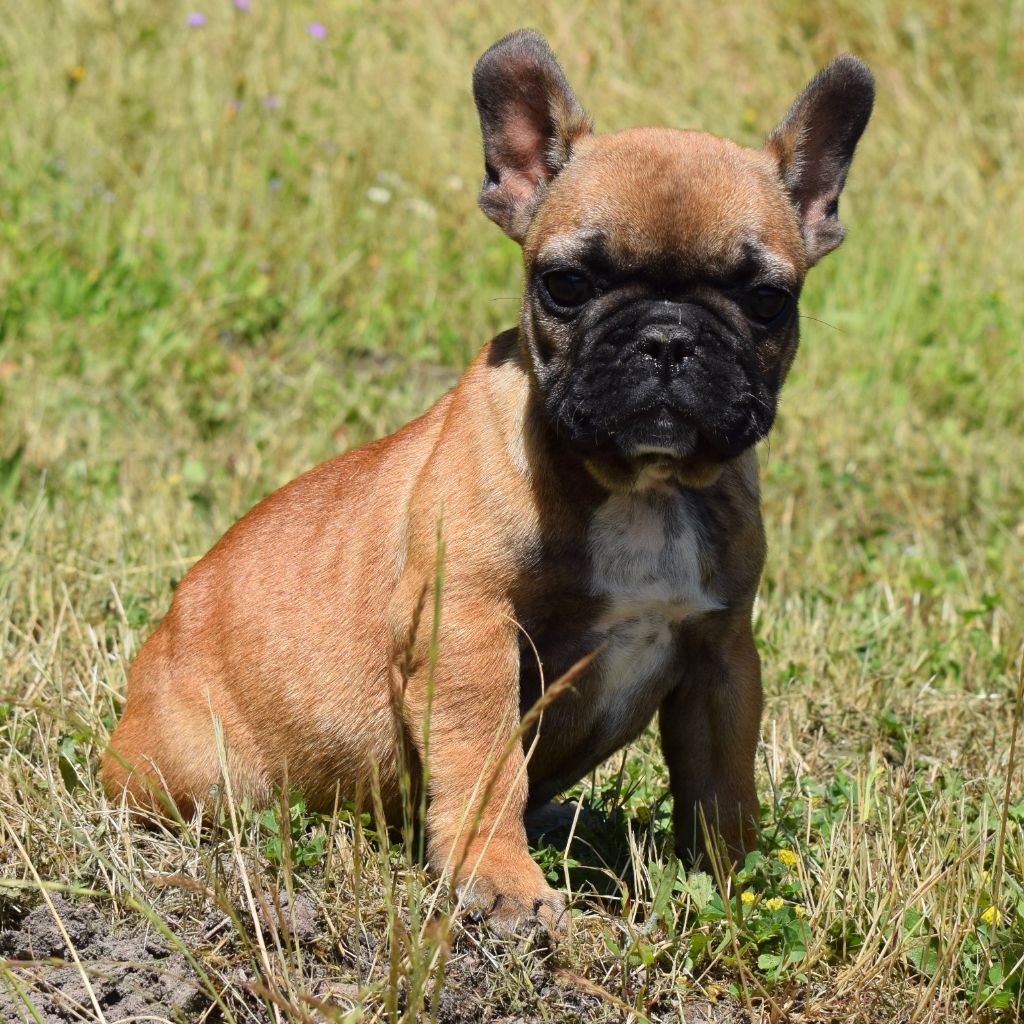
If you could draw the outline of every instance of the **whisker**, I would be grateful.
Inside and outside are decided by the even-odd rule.
[[[766,401],[762,399],[752,391],[748,390],[742,392],[742,397],[750,398],[764,409],[769,410],[770,406]]]
[[[799,314],[800,319],[809,319],[829,327],[834,330],[838,331],[840,333],[846,334],[847,332],[828,322],[808,314]]]

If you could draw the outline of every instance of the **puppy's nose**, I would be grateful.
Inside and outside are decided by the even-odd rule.
[[[638,355],[654,360],[663,375],[670,375],[678,369],[685,359],[694,354],[694,340],[689,330],[663,325],[653,325],[644,328],[637,337],[635,348]]]

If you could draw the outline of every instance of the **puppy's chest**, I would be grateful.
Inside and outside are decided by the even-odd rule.
[[[672,682],[669,673],[680,623],[722,607],[713,590],[714,567],[706,529],[694,500],[683,492],[613,495],[596,511],[587,534],[590,560],[589,591],[603,609],[592,627],[594,640],[603,646],[588,688],[602,714],[622,721],[635,715],[647,718]]]

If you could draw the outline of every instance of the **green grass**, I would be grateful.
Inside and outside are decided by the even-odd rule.
[[[1011,743],[1024,634],[1024,255],[1024,4],[959,0],[909,11],[877,1],[678,6],[633,0],[520,11],[469,3],[254,3],[248,14],[223,3],[38,3],[5,5],[0,33],[0,932],[54,890],[67,892],[126,935],[145,927],[187,951],[213,1020],[416,1019],[666,1020],[683,1011],[722,1015],[734,1004],[763,1019],[906,1021],[1018,1018],[1024,1001],[1024,786]],[[504,944],[450,918],[447,901],[402,845],[372,838],[369,820],[309,815],[298,801],[276,815],[236,809],[209,828],[153,833],[130,829],[96,784],[96,762],[122,701],[127,667],[187,569],[249,505],[315,462],[400,426],[446,389],[479,346],[517,317],[518,250],[474,209],[482,159],[468,82],[475,57],[500,34],[526,23],[544,30],[600,129],[647,123],[704,128],[756,145],[817,67],[843,48],[863,56],[878,75],[878,101],[842,204],[850,236],[808,279],[800,350],[762,466],[770,554],[756,614],[767,696],[760,764],[764,845],[734,879],[684,875],[670,858],[665,769],[649,735],[571,794],[586,808],[570,843],[539,845],[536,857],[577,900],[571,929],[556,944]],[[0,963],[0,992],[30,1021],[55,963]],[[301,892],[320,924],[307,940],[274,899]],[[71,957],[91,979],[111,970],[80,947]],[[98,998],[77,1019],[118,1019]],[[209,15],[202,29],[185,25],[192,7]]]

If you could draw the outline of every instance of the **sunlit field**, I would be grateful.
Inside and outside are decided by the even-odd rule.
[[[6,1],[0,18],[0,1020],[49,1021],[778,1021],[909,1022],[1019,1019],[1024,1005],[1024,789],[1016,734],[1024,627],[1024,3],[959,0],[910,9],[876,0],[733,4],[629,2],[518,7],[452,2]],[[760,757],[761,847],[736,874],[687,872],[673,860],[666,772],[652,732],[567,795],[580,807],[574,831],[537,841],[533,854],[574,906],[565,935],[502,940],[455,914],[443,886],[425,873],[415,835],[378,835],[371,816],[309,814],[296,793],[268,812],[233,805],[211,823],[143,830],[102,794],[95,772],[124,697],[127,668],[189,566],[255,501],[317,462],[401,426],[444,392],[483,343],[518,318],[519,250],[475,208],[483,161],[469,81],[475,59],[494,39],[523,24],[543,30],[600,130],[649,123],[706,129],[756,146],[819,66],[844,49],[860,54],[877,74],[878,99],[842,201],[848,240],[811,273],[801,304],[803,338],[774,433],[761,450],[769,556],[755,617],[767,688]]]

